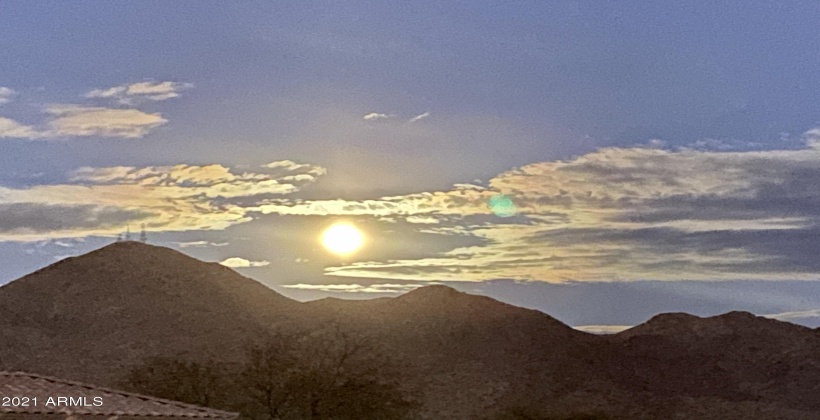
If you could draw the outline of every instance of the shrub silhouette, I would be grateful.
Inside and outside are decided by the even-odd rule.
[[[227,367],[213,361],[200,362],[164,357],[153,357],[144,361],[142,365],[132,368],[126,377],[123,386],[139,392],[163,398],[204,406],[218,408],[226,408],[229,404],[227,392],[231,382]]]
[[[307,335],[280,330],[261,341],[247,346],[241,366],[163,358],[151,358],[130,371],[125,382],[128,388],[150,395],[216,408],[238,411],[246,418],[265,420],[308,419],[400,419],[409,417],[417,405],[400,390],[394,363],[362,336],[332,328]]]

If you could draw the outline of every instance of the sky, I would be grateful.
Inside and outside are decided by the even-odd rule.
[[[706,316],[737,309],[812,326],[820,326],[820,34],[820,4],[813,2],[514,2],[214,2],[18,2],[5,3],[0,18],[0,285],[59,260],[109,244],[129,228],[135,240],[143,225],[150,243],[170,247],[207,261],[220,262],[299,301],[331,296],[355,299],[395,295],[429,284],[442,284],[542,311],[572,325],[606,330],[639,323],[660,312],[682,311]],[[318,238],[336,223],[351,223],[365,235],[364,247],[345,256],[329,252]]]

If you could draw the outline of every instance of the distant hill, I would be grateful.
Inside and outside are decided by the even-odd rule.
[[[729,401],[750,401],[765,402],[790,408],[820,412],[820,365],[820,341],[812,329],[798,325],[757,316],[746,312],[732,312],[705,319],[682,313],[657,315],[647,322],[609,337],[613,341],[620,344],[631,357],[634,376],[651,385],[654,394],[672,396],[683,394],[695,397],[718,398]],[[637,383],[634,378],[627,378],[630,383]]]
[[[426,418],[493,419],[506,409],[509,418],[561,418],[573,413],[603,413],[609,418],[820,419],[820,335],[817,330],[736,312],[706,319],[684,314],[661,314],[645,323],[615,335],[599,336],[577,331],[543,313],[460,292],[445,286],[423,287],[398,297],[358,301],[327,299],[300,304],[219,264],[202,262],[170,249],[133,242],[122,242],[57,263],[0,287],[0,369],[17,369],[112,386],[129,368],[149,356],[215,357],[230,362],[244,344],[283,324],[309,331],[335,323],[369,333],[403,364],[402,380],[406,387],[420,392],[424,405],[420,414]]]

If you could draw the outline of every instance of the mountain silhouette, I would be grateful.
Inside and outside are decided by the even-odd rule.
[[[0,349],[0,362],[11,367],[38,367],[40,372],[66,378],[107,384],[121,374],[119,367],[135,363],[147,354],[188,355],[199,357],[234,354],[245,338],[264,331],[263,325],[282,320],[297,303],[260,284],[216,263],[206,263],[170,249],[130,241],[113,244],[79,257],[68,258],[0,287],[0,333],[4,342],[19,343]]]
[[[114,387],[128,369],[148,357],[161,356],[234,360],[244,344],[284,325],[310,332],[333,323],[365,332],[402,363],[401,379],[405,387],[421,395],[421,416],[429,418],[492,419],[510,406],[527,413],[515,418],[560,418],[579,413],[602,413],[610,418],[783,419],[820,419],[820,334],[815,330],[738,311],[707,318],[678,313],[657,315],[643,324],[609,337],[580,332],[541,312],[522,308],[439,285],[424,286],[394,298],[353,301],[329,298],[302,304],[218,264],[202,262],[171,249],[134,242],[119,242],[78,257],[65,259],[0,287],[0,369],[28,371]]]
[[[820,412],[820,399],[813,397],[820,394],[820,341],[810,328],[794,324],[756,316],[750,313],[737,311],[706,318],[681,313],[657,315],[645,323],[609,337],[612,341],[620,343],[631,357],[633,374],[651,383],[655,394],[670,396],[682,394],[704,398],[718,398],[730,401],[764,401],[790,408]]]

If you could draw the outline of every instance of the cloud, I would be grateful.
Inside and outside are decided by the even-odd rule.
[[[127,210],[111,206],[79,205],[46,205],[38,203],[14,203],[10,204],[0,204],[0,235],[20,235],[46,233],[56,231],[72,232],[92,228],[108,228],[122,225],[126,223],[142,220],[151,216],[151,214],[137,209]],[[65,243],[56,242],[59,246]]]
[[[35,185],[23,188],[0,187],[0,205],[4,210],[0,215],[0,241],[33,241],[56,237],[80,237],[92,235],[108,236],[117,234],[127,225],[137,221],[146,223],[149,231],[221,230],[232,225],[252,220],[251,214],[260,202],[272,196],[286,195],[297,191],[308,182],[297,175],[307,175],[312,180],[316,180],[315,174],[324,173],[324,168],[309,165],[283,172],[277,169],[265,169],[254,172],[238,172],[219,164],[137,167],[84,167],[71,172],[63,183]]]
[[[97,107],[89,107],[67,104],[54,104],[46,107],[43,111],[51,116],[44,129],[19,123],[15,121],[4,117],[0,117],[0,138],[15,138],[33,140],[41,139],[45,140],[68,137],[81,137],[92,136],[130,138],[139,138],[144,136],[154,129],[168,122],[158,113],[147,113],[134,109],[120,109]]]
[[[181,91],[189,89],[194,86],[190,83],[185,83],[165,81],[161,82],[151,81],[138,82],[140,83],[127,84],[104,89],[95,89],[83,95],[87,98],[95,98],[112,99],[121,104],[130,105],[147,101],[161,101],[173,98],[179,97]]]
[[[187,242],[176,242],[177,246],[184,248],[191,248],[212,247],[220,247],[229,245],[227,242],[220,242],[198,241],[191,241]]]
[[[388,120],[396,118],[396,115],[380,113],[376,112],[372,112],[363,116],[362,118],[367,121],[375,121]],[[409,119],[407,123],[414,123],[430,116],[432,114],[429,112],[425,112],[425,113],[415,116]]]
[[[764,317],[784,321],[789,321],[800,320],[808,318],[820,318],[820,309],[814,309],[812,310],[795,311],[772,314],[764,315]]]
[[[595,334],[603,335],[608,334],[615,334],[626,330],[633,327],[628,325],[584,325],[582,326],[574,326],[573,328],[577,330]]]
[[[437,224],[439,223],[438,219],[432,217],[422,216],[409,216],[404,219],[409,223],[416,224]]]
[[[387,114],[372,112],[374,113],[369,113],[363,116],[363,119],[369,121],[374,121],[388,119],[392,118],[392,116]]]
[[[293,177],[296,177],[291,179],[299,179],[299,177],[307,177],[311,180],[322,176],[326,174],[327,170],[322,167],[305,163],[298,163],[291,160],[281,160],[262,165],[262,167],[282,172],[283,175],[288,174]],[[295,172],[300,172],[297,174],[291,174]]]
[[[235,173],[228,167],[219,164],[203,165],[186,165],[138,168],[134,167],[79,168],[70,174],[70,181],[81,184],[88,184],[141,187],[162,193],[170,198],[177,198],[198,195],[211,198],[231,198],[273,194],[277,195],[293,193],[299,189],[298,184],[303,184],[306,179],[314,180],[324,173],[325,169],[311,164],[283,173],[275,171],[253,173],[249,172]],[[307,178],[299,176],[304,174]]]
[[[17,189],[0,187],[0,204],[118,209],[144,219],[152,231],[217,230],[266,215],[354,217],[388,220],[434,241],[454,237],[470,239],[439,252],[417,257],[393,254],[390,259],[361,260],[326,268],[325,274],[337,277],[426,281],[483,281],[497,279],[555,282],[663,280],[818,280],[820,263],[816,256],[820,249],[820,129],[804,133],[805,147],[793,150],[697,150],[691,148],[672,150],[655,147],[616,147],[600,149],[568,160],[533,163],[496,174],[483,186],[456,184],[451,188],[361,200],[296,198],[289,196],[326,173],[324,167],[282,159],[243,173],[223,165],[81,168],[70,174],[65,182]],[[0,233],[0,240],[33,240],[51,237],[116,234],[122,227],[107,227],[104,217],[88,226],[72,223],[43,227],[18,215],[14,227]],[[502,218],[493,212],[493,197],[507,196],[516,212]]]
[[[601,149],[566,161],[538,162],[497,174],[482,188],[455,186],[450,190],[425,192],[366,200],[269,200],[258,207],[261,213],[291,215],[369,216],[378,219],[414,221],[434,218],[439,224],[419,227],[420,232],[442,235],[461,235],[476,238],[482,245],[457,248],[429,258],[355,262],[325,269],[329,276],[428,281],[479,281],[502,279],[550,282],[664,280],[819,280],[820,264],[815,257],[820,250],[820,130],[811,130],[804,135],[806,142],[802,149],[742,151],[618,147]],[[517,213],[503,219],[494,214],[489,200],[500,195],[508,196]]]
[[[16,121],[0,116],[0,138],[38,139],[44,137],[46,133],[39,132],[36,128],[16,122]]]
[[[343,293],[372,293],[399,294],[407,292],[422,286],[418,284],[374,284],[370,285],[352,284],[329,284],[325,285],[313,284],[301,284],[283,285],[282,287],[294,289]]]
[[[699,140],[687,146],[690,148],[698,150],[708,150],[712,151],[717,150],[723,151],[744,150],[763,149],[763,144],[756,142],[750,142],[733,139],[705,139],[703,140]]]
[[[43,107],[42,111],[48,116],[45,121],[35,126],[20,123],[11,119],[0,116],[0,138],[14,138],[31,140],[42,139],[56,139],[68,137],[85,137],[92,136],[126,138],[142,138],[154,129],[169,122],[161,114],[145,112],[137,109],[88,106],[73,104],[50,104]],[[143,82],[134,84],[94,90],[84,96],[91,98],[114,98],[119,104],[131,105],[139,102],[163,100],[179,96],[179,91],[193,87],[187,83],[163,82]],[[0,87],[0,105],[8,102],[18,93],[8,88]]]
[[[0,105],[8,103],[12,101],[17,95],[16,91],[7,87],[0,86]]]
[[[245,268],[262,267],[267,266],[271,263],[268,261],[250,261],[246,259],[238,257],[232,257],[224,260],[220,263],[221,265],[232,268]]]
[[[157,113],[147,113],[134,109],[118,109],[99,107],[89,107],[67,104],[57,104],[46,107],[45,112],[55,117],[47,123],[50,129],[44,136],[54,137],[69,136],[99,136],[106,137],[139,138],[144,136],[151,130],[169,122]]]
[[[421,120],[430,116],[432,114],[429,112],[425,112],[410,119],[409,122],[409,123],[413,123]]]
[[[291,160],[282,160],[278,161],[272,162],[262,165],[264,167],[273,169],[278,168],[282,168],[286,170],[296,170],[301,169],[310,165],[300,164]]]

